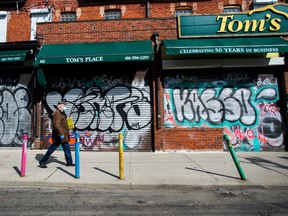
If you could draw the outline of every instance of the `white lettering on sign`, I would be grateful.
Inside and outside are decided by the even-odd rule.
[[[279,48],[253,48],[253,52],[279,52],[278,49]]]
[[[195,48],[197,49],[182,49],[180,50],[180,54],[187,54],[202,53],[213,53],[214,51],[214,49],[199,49]]]
[[[179,52],[181,54],[195,54],[214,53],[257,53],[280,52],[278,48],[269,47],[265,48],[260,47],[256,48],[244,48],[242,47],[238,48],[232,47],[228,48],[224,47],[225,48],[198,48],[184,49],[180,49]]]
[[[64,58],[66,59],[66,63],[79,63],[84,62],[84,61],[83,57],[79,57],[75,58]]]
[[[241,53],[245,52],[244,48],[223,48],[226,53],[228,52],[231,53]]]
[[[5,57],[1,58],[2,63],[3,62],[8,61],[20,61],[21,59],[21,57]]]
[[[145,60],[149,60],[149,56],[126,56],[123,58],[127,61],[138,61]]]
[[[103,56],[99,56],[101,57],[85,57],[85,62],[96,62],[103,61]]]
[[[87,57],[79,57],[65,58],[67,64],[68,63],[81,63],[86,62],[84,63],[89,62],[98,62],[103,61],[103,56],[93,57],[94,56],[91,56]]]

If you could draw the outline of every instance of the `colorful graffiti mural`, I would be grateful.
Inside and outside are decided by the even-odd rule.
[[[164,110],[165,116],[164,123],[166,128],[171,127],[183,127],[187,128],[196,127],[201,127],[224,128],[224,133],[228,135],[235,150],[244,151],[259,151],[271,148],[279,148],[283,147],[283,122],[278,107],[274,104],[279,98],[279,94],[277,80],[270,74],[259,76],[256,80],[252,80],[247,74],[238,74],[229,73],[224,75],[221,80],[210,79],[202,79],[196,76],[189,76],[179,75],[175,77],[166,77],[164,81]]]
[[[143,79],[145,75],[136,74],[132,82],[123,84],[119,83],[119,79],[115,84],[115,79],[109,80],[106,75],[88,80],[82,80],[84,83],[78,81],[73,87],[70,86],[71,82],[65,83],[61,77],[61,86],[59,79],[57,86],[53,81],[53,88],[48,89],[45,95],[45,111],[50,114],[54,111],[57,101],[65,100],[67,105],[66,114],[72,117],[75,125],[75,129],[80,135],[81,148],[89,150],[115,150],[118,146],[118,134],[123,133],[123,139],[124,149],[151,148],[151,133],[152,111],[152,107],[150,99],[150,87],[145,85]],[[75,143],[74,136],[72,132],[71,146]],[[48,133],[46,139],[51,143]],[[62,90],[65,85],[65,91]]]

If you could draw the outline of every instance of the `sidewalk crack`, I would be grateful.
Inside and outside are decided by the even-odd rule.
[[[203,167],[195,161],[187,156],[188,155],[182,154],[183,156],[192,162],[207,174],[216,181],[221,181],[219,179],[208,170]]]
[[[55,169],[49,176],[44,179],[44,182],[52,176],[58,169]]]

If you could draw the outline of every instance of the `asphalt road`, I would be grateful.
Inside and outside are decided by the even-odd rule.
[[[62,215],[66,216],[99,215],[162,215],[206,215],[204,216],[213,215],[250,215],[270,215],[288,215],[288,187],[221,187],[209,187],[169,186],[141,186],[137,187],[127,186],[114,186],[72,187],[64,187],[62,186],[48,187],[23,186],[19,185],[0,185],[0,215],[7,216],[37,215],[46,216],[51,215],[55,216]]]

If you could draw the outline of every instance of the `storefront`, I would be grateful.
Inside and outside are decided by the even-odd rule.
[[[185,129],[186,139],[182,140],[182,149],[189,149],[189,137],[197,138],[194,129],[207,130],[206,136],[212,138],[203,145],[203,140],[198,138],[199,146],[194,149],[212,149],[211,146],[219,145],[219,138],[216,142],[210,129],[222,129],[222,135],[227,134],[235,150],[240,151],[284,151],[286,141],[285,137],[286,113],[286,98],[284,78],[285,66],[284,53],[288,52],[288,41],[282,38],[287,32],[288,7],[282,3],[251,11],[246,14],[229,14],[193,16],[180,16],[178,20],[179,40],[164,40],[162,44],[162,69],[161,73],[163,98],[163,131],[178,131],[181,138],[181,129]],[[171,149],[169,133],[165,133],[163,140],[165,144],[162,148]]]
[[[34,140],[35,131],[33,125],[35,119],[33,114],[34,104],[34,87],[35,83],[34,74],[34,69],[33,64],[35,59],[35,55],[38,45],[36,42],[17,42],[13,43],[0,43],[0,103],[0,147],[17,147],[22,146],[23,142],[22,138],[24,133],[28,133],[29,140],[27,145],[30,145]]]
[[[153,49],[151,41],[134,41],[132,42],[115,42],[64,44],[51,44],[43,45],[37,57],[37,64],[38,70],[37,75],[38,81],[43,87],[43,99],[41,103],[42,115],[42,123],[37,127],[41,128],[41,133],[40,148],[47,148],[51,143],[51,115],[58,101],[63,100],[67,102],[67,108],[66,113],[71,116],[74,122],[76,131],[80,136],[80,145],[82,150],[109,151],[113,151],[118,150],[118,134],[123,133],[123,146],[125,151],[151,151],[152,147],[152,95],[151,91],[152,75]],[[72,148],[75,143],[75,134],[71,129],[70,134],[71,137],[70,142]]]

